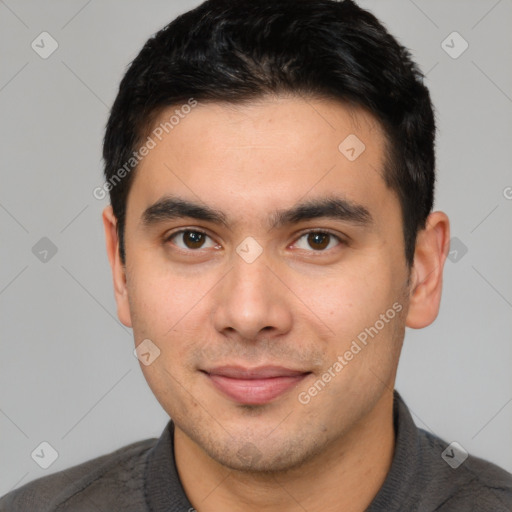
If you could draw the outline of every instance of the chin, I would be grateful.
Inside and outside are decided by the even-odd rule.
[[[262,474],[281,473],[300,467],[318,453],[317,447],[305,445],[304,440],[300,439],[293,441],[289,439],[287,441],[277,440],[272,443],[263,441],[254,443],[250,441],[230,442],[228,447],[217,444],[213,450],[203,447],[210,457],[227,468],[236,471],[248,473],[258,473]]]

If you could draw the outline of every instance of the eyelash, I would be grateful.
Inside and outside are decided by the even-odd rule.
[[[327,229],[313,229],[305,231],[299,234],[295,241],[295,243],[303,237],[307,235],[316,233],[325,234],[330,236],[334,238],[342,245],[347,245],[347,241],[342,238],[331,231]],[[169,242],[178,235],[187,232],[199,233],[206,236],[206,237],[211,238],[206,232],[200,229],[193,228],[187,228],[185,229],[181,229],[170,234],[164,241],[165,243]],[[202,249],[183,249],[178,246],[178,250],[189,253],[190,252],[200,252]],[[333,248],[326,250],[312,250],[307,252],[320,253],[326,253],[333,250]]]

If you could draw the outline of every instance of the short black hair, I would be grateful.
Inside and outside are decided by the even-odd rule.
[[[374,15],[358,6],[351,0],[209,0],[179,16],[148,40],[123,77],[107,123],[103,146],[105,183],[116,219],[121,261],[125,263],[124,231],[127,199],[138,160],[137,149],[146,138],[153,123],[164,108],[193,101],[243,103],[256,100],[267,95],[288,94],[339,100],[345,104],[362,108],[369,112],[380,122],[387,139],[383,177],[387,186],[396,193],[401,205],[406,262],[410,269],[413,263],[417,232],[425,228],[426,220],[433,207],[435,174],[435,119],[428,89],[423,83],[424,77],[412,59],[410,52],[391,36]]]

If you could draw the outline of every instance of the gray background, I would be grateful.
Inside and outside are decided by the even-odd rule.
[[[0,0],[0,47],[1,169],[0,210],[1,234],[0,303],[1,310],[0,405],[0,495],[34,479],[110,451],[140,439],[159,436],[168,419],[148,387],[133,353],[132,331],[118,323],[100,215],[108,200],[95,200],[91,191],[102,184],[101,144],[105,122],[122,74],[148,37],[180,13],[200,3],[196,1],[30,1]],[[455,250],[445,267],[443,300],[437,322],[421,331],[408,329],[396,386],[410,407],[418,425],[512,471],[512,243],[511,236],[512,182],[510,145],[512,141],[511,0],[361,1],[362,6],[371,9],[412,53],[427,76],[438,118],[438,181],[435,207],[449,214]],[[51,444],[60,455],[47,470],[40,468],[30,455],[43,440]],[[51,56],[43,60],[30,46],[43,30],[49,32],[60,46]],[[455,30],[469,43],[469,48],[455,60],[445,52],[441,42]],[[41,262],[31,248],[44,236],[54,243],[58,253]],[[447,40],[453,52],[461,49],[461,40]]]

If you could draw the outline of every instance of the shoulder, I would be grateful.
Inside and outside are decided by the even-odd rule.
[[[32,481],[0,498],[0,512],[41,512],[90,510],[95,508],[90,504],[96,501],[110,510],[144,510],[144,472],[146,455],[158,440],[154,438],[136,442],[109,453],[72,467]]]
[[[498,466],[484,459],[468,454],[461,446],[454,443],[449,443],[419,428],[419,441],[423,448],[421,452],[424,459],[422,463],[427,470],[424,490],[427,500],[431,499],[439,511],[470,510],[493,510],[493,512],[508,512],[512,510],[512,474]]]

